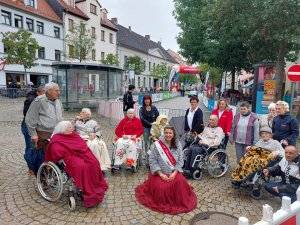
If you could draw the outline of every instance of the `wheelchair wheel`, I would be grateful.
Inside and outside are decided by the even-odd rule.
[[[76,205],[75,198],[72,196],[70,196],[68,202],[69,207],[70,211],[74,211],[76,207]]]
[[[222,177],[227,171],[229,166],[229,158],[225,150],[221,149],[217,149],[211,153],[208,160],[208,164],[207,166],[209,174],[213,177],[216,178]]]
[[[201,180],[203,176],[203,174],[202,170],[198,169],[194,171],[192,175],[193,179],[197,180]]]
[[[257,200],[261,199],[262,195],[261,190],[259,189],[253,189],[251,192],[251,197]]]
[[[60,170],[57,165],[51,162],[47,162],[49,163],[43,163],[40,167],[37,173],[37,181],[36,179],[38,189],[43,198],[47,200],[52,202],[56,201],[61,197],[63,190],[63,179],[62,174]]]

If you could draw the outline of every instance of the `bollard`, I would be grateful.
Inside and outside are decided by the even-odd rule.
[[[300,201],[300,188],[299,186],[296,193],[297,197],[297,201]]]
[[[263,205],[263,216],[262,220],[268,222],[274,221],[273,220],[273,211],[272,207],[267,204]]]
[[[238,223],[238,225],[249,225],[249,220],[245,217],[240,217]]]
[[[286,196],[282,197],[282,205],[281,209],[284,210],[290,210],[291,208],[291,198],[290,198]]]

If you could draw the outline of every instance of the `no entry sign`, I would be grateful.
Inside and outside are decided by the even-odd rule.
[[[296,82],[300,81],[300,65],[294,65],[290,67],[287,74],[289,79],[290,80],[294,82]]]

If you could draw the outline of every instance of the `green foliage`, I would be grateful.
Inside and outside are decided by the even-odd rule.
[[[199,78],[196,78],[198,77],[194,74],[180,74],[179,77],[180,83],[189,84],[197,84],[199,82]]]
[[[168,79],[168,71],[167,64],[165,62],[161,62],[161,63],[151,70],[150,75],[151,76],[157,79]]]
[[[107,54],[106,59],[102,60],[101,61],[102,64],[108,65],[112,65],[119,66],[119,64],[118,55],[111,54]]]
[[[219,68],[213,67],[207,64],[200,64],[200,67],[199,65],[201,72],[202,73],[206,75],[208,71],[210,75],[209,77],[209,81],[210,80],[216,84],[217,86],[221,86],[222,78],[222,72]]]
[[[128,57],[126,62],[125,63],[125,69],[128,70],[129,66],[129,64],[134,64],[135,66],[135,74],[139,75],[140,74],[145,70],[144,62],[140,57],[136,55],[137,56],[134,56]]]
[[[90,52],[91,52],[95,45],[95,39],[93,38],[89,29],[86,29],[86,24],[84,24],[81,20],[80,24],[76,24],[73,29],[69,31],[68,35],[66,35],[66,42],[68,46],[72,46],[73,50],[74,51],[69,51],[67,55],[66,56],[70,59],[76,59],[80,61],[88,60]]]
[[[6,59],[7,63],[10,64],[19,64],[24,66],[25,71],[30,68],[34,66],[34,63],[36,59],[35,54],[39,46],[35,38],[31,37],[31,33],[23,29],[20,29],[16,32],[1,32],[2,36],[3,36],[2,41],[5,47],[5,53],[7,54]]]

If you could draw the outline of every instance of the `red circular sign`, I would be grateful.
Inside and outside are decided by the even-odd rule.
[[[300,65],[294,65],[290,67],[287,74],[289,79],[290,80],[294,82],[296,82],[300,81]]]

